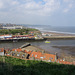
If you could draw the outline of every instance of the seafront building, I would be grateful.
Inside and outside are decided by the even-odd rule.
[[[11,38],[13,36],[11,35],[1,35],[0,38],[1,39]]]
[[[11,24],[0,24],[0,29],[21,29],[25,28],[25,27],[21,25]]]
[[[0,35],[0,40],[12,40],[17,39],[15,40],[24,39],[35,39],[35,36],[31,35],[12,35],[6,34],[8,35]]]

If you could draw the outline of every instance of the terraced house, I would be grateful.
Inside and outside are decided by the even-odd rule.
[[[4,56],[4,48],[0,48],[0,56]]]
[[[16,50],[16,48],[11,50],[7,49],[6,51],[4,48],[0,48],[0,55],[2,56],[6,55],[4,56],[11,56],[15,58],[25,59],[23,60],[27,59],[25,60],[40,60],[48,62],[56,62],[62,64],[66,64],[73,65],[71,64],[75,65],[75,61],[71,62],[67,61],[65,61],[65,59],[58,58],[57,55],[58,54],[50,54],[38,51],[32,51],[28,50],[30,51],[26,50],[22,50],[21,48],[17,48]]]
[[[12,49],[12,56],[22,58],[27,59],[28,55],[28,53],[24,50],[23,52],[21,48],[17,48],[19,49]]]
[[[57,58],[56,54],[51,54],[38,52],[32,52],[30,55],[30,60],[40,60],[50,62],[54,62],[58,59]]]

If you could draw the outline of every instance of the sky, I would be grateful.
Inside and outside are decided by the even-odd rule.
[[[46,25],[61,26],[75,26],[75,0],[0,0],[0,23],[6,23],[21,24],[25,24],[40,25]]]

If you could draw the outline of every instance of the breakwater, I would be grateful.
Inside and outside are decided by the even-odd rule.
[[[45,36],[42,38],[47,39],[75,39],[75,36]]]
[[[25,39],[1,39],[0,42],[5,42],[6,40],[6,42],[10,41],[14,42],[23,41],[41,41],[45,39],[39,39],[31,38],[27,38]]]

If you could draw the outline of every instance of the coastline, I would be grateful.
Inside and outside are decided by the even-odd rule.
[[[71,34],[58,33],[52,32],[43,32],[51,35],[49,36],[45,36],[47,37],[43,39],[21,39],[17,41],[24,41],[25,40],[25,42],[28,41],[39,41],[43,40],[44,41],[48,39],[53,40],[57,40],[55,39],[59,40],[63,39],[61,40],[65,39],[63,40],[71,39],[75,39],[75,35]],[[65,57],[68,57],[68,55],[66,56],[65,54]],[[12,41],[14,40],[9,40]],[[8,41],[7,39],[6,41]],[[60,36],[61,36],[61,37],[60,38]],[[66,36],[66,37],[65,38],[65,36]],[[2,42],[3,42],[3,41],[2,40]],[[14,43],[13,44],[14,46]],[[39,48],[39,45],[38,46]],[[47,49],[48,49],[48,48],[47,47]],[[56,52],[56,51],[55,50],[55,52]],[[75,59],[75,56],[74,57]]]
[[[75,35],[75,33],[70,32],[66,32],[56,31],[50,31],[42,30],[44,31],[40,30],[39,31],[43,32],[54,33],[62,34],[66,34]]]
[[[71,61],[75,61],[75,47],[73,46],[65,46],[61,45],[63,46],[52,46],[52,47],[63,51],[59,54],[61,55],[58,54],[59,57],[62,58],[66,58],[66,60]],[[56,32],[41,32],[47,34],[47,36],[44,36],[44,39],[49,40],[75,40],[75,34],[62,33]],[[68,54],[65,53],[66,51],[67,53]]]
[[[46,39],[54,39],[52,40],[57,39],[59,40],[60,39],[75,39],[75,35],[73,34],[68,34],[62,33],[50,32],[42,32],[42,34],[44,34],[43,38]]]

